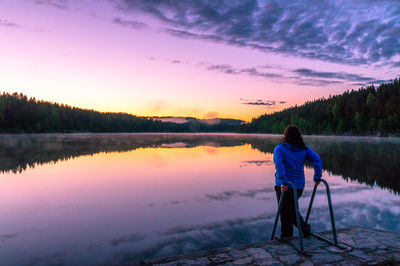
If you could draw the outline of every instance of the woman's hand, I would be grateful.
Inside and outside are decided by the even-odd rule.
[[[287,185],[281,185],[281,192],[283,192],[287,191],[288,188]]]

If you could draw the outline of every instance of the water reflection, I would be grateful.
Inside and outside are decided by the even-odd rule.
[[[50,134],[10,135],[4,134],[0,135],[0,172],[8,172],[19,173],[29,168],[48,163],[56,163],[60,161],[66,160],[85,155],[91,155],[102,152],[124,152],[141,148],[161,147],[164,148],[187,148],[200,146],[219,147],[229,147],[243,145],[246,138],[232,135],[214,134],[210,135],[204,134],[120,134]]]
[[[353,180],[371,186],[376,184],[398,194],[400,190],[400,180],[397,175],[400,171],[400,138],[380,138],[340,137],[306,137],[306,143],[319,153],[323,161],[323,166],[325,170],[332,174],[341,176],[345,179]],[[266,153],[272,153],[275,145],[272,140],[264,142],[251,142],[252,147]]]
[[[236,245],[266,240],[272,227],[277,206],[274,189],[274,167],[272,161],[272,152],[280,136],[204,134],[78,134],[72,135],[0,136],[0,212],[2,216],[0,226],[0,265],[97,264],[116,263],[145,258],[190,252],[205,249]],[[394,175],[400,171],[399,153],[400,143],[395,139],[306,137],[307,143],[320,153],[324,161],[324,177],[330,184],[338,228],[359,225],[400,232],[399,180]],[[330,229],[329,212],[323,187],[317,193],[311,217],[312,225],[316,231]],[[306,168],[306,187],[300,203],[301,211],[305,213],[312,189],[312,169]]]
[[[272,135],[211,134],[47,134],[37,135],[0,135],[0,172],[5,173],[10,172],[19,173],[29,168],[33,168],[38,165],[66,160],[85,155],[91,155],[102,152],[124,152],[141,148],[157,147],[168,148],[188,148],[202,146],[207,146],[209,155],[219,152],[215,147],[232,147],[250,144],[252,148],[267,153],[272,153],[279,140],[280,136]],[[305,141],[322,156],[325,170],[334,175],[339,175],[348,180],[353,180],[370,186],[377,185],[396,193],[400,193],[400,180],[398,176],[400,169],[400,140],[396,138],[380,138],[340,137],[312,137],[308,136]],[[265,164],[272,165],[272,160],[242,161],[241,167],[252,165],[261,166]]]

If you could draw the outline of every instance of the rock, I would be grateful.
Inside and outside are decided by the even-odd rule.
[[[312,266],[315,264],[313,263],[309,260],[308,260],[304,261],[304,262],[299,265],[301,266]]]
[[[265,249],[269,252],[273,254],[286,255],[290,254],[294,254],[298,252],[292,247],[286,244],[280,243],[280,245],[272,245]]]
[[[400,263],[400,252],[399,254],[395,254],[394,253],[393,258],[396,262]]]
[[[374,249],[379,245],[377,241],[369,239],[363,239],[359,241],[357,241],[357,246],[356,244],[357,249]]]
[[[280,256],[279,259],[283,262],[291,265],[296,263],[302,260],[302,257],[297,254],[290,254],[292,255]]]
[[[364,252],[359,250],[355,250],[349,253],[349,254],[357,257],[360,261],[364,262],[368,262],[373,260],[374,259],[364,253]]]
[[[317,264],[320,263],[325,263],[323,264],[337,262],[343,259],[342,258],[342,257],[338,255],[332,254],[326,254],[316,253],[318,254],[313,254],[313,256],[311,258],[312,262]]]
[[[245,250],[247,254],[251,256],[256,260],[265,260],[272,259],[272,256],[265,250],[261,248],[249,248]]]
[[[248,248],[245,250],[247,254],[253,257],[255,261],[254,264],[257,265],[282,265],[282,263],[272,257],[270,253],[265,250],[261,248]]]
[[[343,233],[339,233],[338,238],[339,241],[342,242],[343,242],[351,246],[355,246],[356,244],[355,240],[354,240],[352,235],[347,234]]]
[[[277,260],[273,258],[267,261],[256,261],[252,264],[254,265],[261,266],[283,266],[284,264]]]
[[[400,234],[396,233],[358,227],[350,227],[352,228],[338,230],[339,240],[353,245],[354,250],[343,250],[314,238],[305,239],[304,244],[305,251],[313,255],[310,257],[306,257],[299,253],[292,247],[285,243],[276,240],[253,244],[248,244],[235,248],[226,248],[211,250],[184,255],[180,255],[163,258],[144,260],[125,265],[161,265],[165,266],[200,265],[268,265],[297,265],[310,266],[315,264],[322,265],[379,265],[394,264],[396,265],[400,263]],[[295,238],[290,241],[295,245],[298,245],[298,239]],[[324,233],[328,238],[330,232]]]
[[[230,252],[231,257],[235,260],[242,258],[247,256],[247,253],[241,250],[232,249]]]
[[[231,263],[234,265],[244,265],[248,264],[252,262],[253,258],[249,256],[249,257],[242,258],[234,261]]]
[[[375,256],[372,261],[368,262],[368,265],[387,265],[392,264],[393,260],[388,256]]]
[[[356,266],[363,265],[365,264],[357,261],[352,261],[344,260],[346,261],[341,261],[337,263],[334,263],[338,266]]]
[[[190,260],[188,265],[210,265],[211,263],[211,262],[208,258],[204,257],[205,258],[194,259],[196,260]]]
[[[197,266],[204,265],[211,265],[211,261],[208,258],[204,257],[203,258],[195,259],[183,259],[176,261],[165,263],[154,264],[154,265],[161,266],[180,266],[195,265],[199,265]]]
[[[339,253],[343,253],[347,251],[345,249],[341,249],[335,246],[329,246],[324,249],[331,252]]]
[[[210,260],[214,263],[223,263],[228,261],[232,261],[233,260],[229,254],[227,253],[222,253],[215,255],[216,256],[210,258]]]

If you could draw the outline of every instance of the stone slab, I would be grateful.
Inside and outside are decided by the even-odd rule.
[[[182,255],[138,261],[119,265],[131,266],[135,265],[236,265],[332,265],[400,265],[400,233],[391,232],[362,227],[350,227],[338,230],[338,240],[346,243],[352,247],[344,250],[328,244],[318,239],[311,237],[304,240],[304,247],[309,256],[297,251],[287,243],[274,240],[234,247],[203,251]],[[290,242],[294,245],[298,246],[298,238],[293,238]],[[331,232],[320,233],[328,238],[331,237]]]

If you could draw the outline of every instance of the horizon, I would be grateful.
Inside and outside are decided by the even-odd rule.
[[[41,99],[37,99],[36,97],[23,94],[25,96],[29,99],[33,99],[37,101],[47,102],[51,104],[64,105],[72,108],[76,108],[84,110],[97,112],[102,113],[121,113],[135,116],[139,117],[155,119],[160,118],[158,119],[179,118],[192,118],[200,120],[226,119],[240,120],[244,122],[248,123],[252,121],[252,119],[258,118],[266,113],[263,113],[257,116],[249,118],[251,120],[245,120],[237,118],[227,117],[222,117],[220,116],[216,117],[204,118],[193,116],[165,116],[161,115],[157,116],[140,116],[133,113],[122,112],[118,111],[101,111],[91,108],[85,108],[78,106],[74,106],[62,103],[54,102]],[[287,109],[300,106],[312,101],[325,100],[330,97],[339,96],[346,92],[350,92],[350,90],[346,90],[342,92],[344,93],[334,95],[330,95],[327,97],[323,96],[315,99],[311,99],[306,101],[300,105],[288,106],[282,109],[273,111],[265,114],[271,114],[283,111]],[[12,92],[2,91],[2,94],[6,93],[15,94],[13,93],[22,94],[16,91]],[[164,122],[182,123],[184,122],[166,121],[160,120]],[[367,87],[361,87],[354,90],[357,91]],[[398,78],[387,80],[390,82]]]
[[[234,1],[229,3],[204,1],[179,1],[173,2],[125,0],[72,1],[64,0],[32,0],[22,1],[2,0],[0,18],[0,32],[3,36],[0,49],[8,52],[0,54],[0,70],[4,77],[0,81],[0,89],[5,92],[17,92],[40,100],[103,112],[119,112],[146,117],[194,117],[200,119],[226,118],[243,120],[249,122],[252,118],[332,95],[339,95],[346,91],[383,83],[398,77],[400,72],[400,27],[400,4],[389,1],[364,1],[349,3],[344,1],[299,3],[290,1]]]

